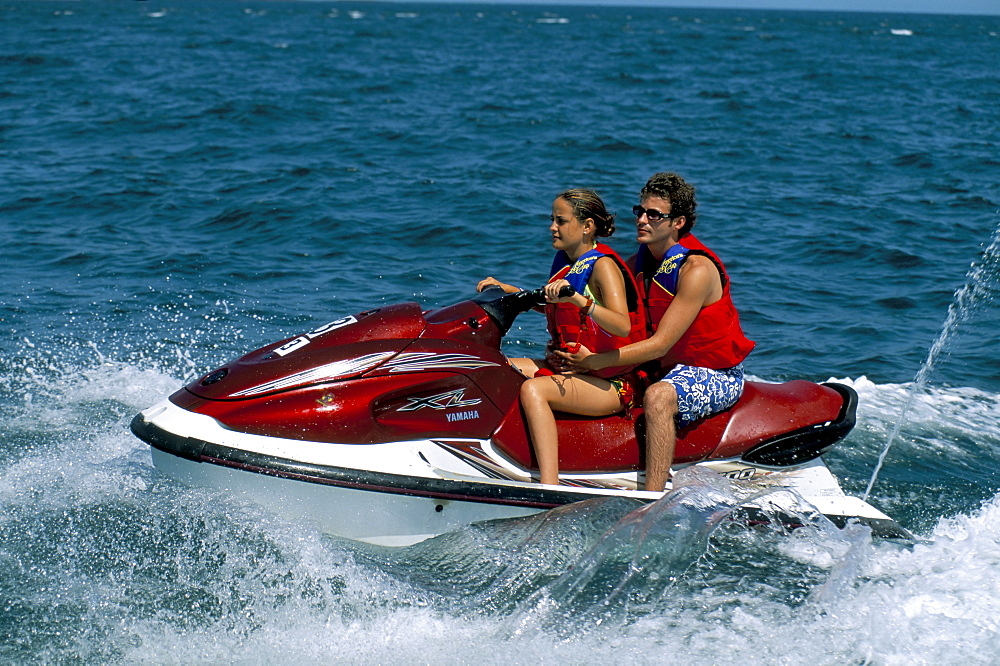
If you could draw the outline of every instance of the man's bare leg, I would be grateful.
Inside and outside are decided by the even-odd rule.
[[[676,441],[675,417],[678,411],[677,394],[672,384],[662,381],[650,386],[646,391],[644,399],[646,422],[646,474],[645,491],[663,491],[668,478],[670,467],[673,460]]]

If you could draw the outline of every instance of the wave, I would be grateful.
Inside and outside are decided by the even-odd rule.
[[[585,650],[589,658],[648,660],[681,650],[697,663],[844,661],[980,662],[993,651],[1000,600],[1000,500],[990,476],[971,479],[973,490],[952,488],[964,509],[935,503],[933,519],[912,546],[872,540],[866,528],[838,530],[820,520],[789,534],[780,529],[754,529],[729,518],[738,489],[719,479],[700,479],[644,509],[626,500],[585,502],[523,519],[483,523],[404,549],[382,549],[322,535],[309,525],[286,524],[235,494],[183,486],[155,472],[146,447],[126,430],[132,414],[176,389],[190,370],[183,360],[165,371],[94,355],[60,365],[38,348],[25,347],[25,372],[13,381],[6,367],[2,392],[5,434],[0,475],[0,539],[8,612],[0,623],[6,658],[166,661],[350,660],[365,663],[403,659],[458,664],[475,658],[500,663],[525,661],[542,651],[571,660]],[[917,400],[897,453],[899,466],[910,469],[926,455],[996,468],[1000,395],[975,389],[934,387]],[[851,470],[845,459],[874,456],[910,386],[840,378],[861,394],[859,426],[830,466]],[[887,464],[888,494],[901,488]],[[926,501],[926,489],[910,501]]]

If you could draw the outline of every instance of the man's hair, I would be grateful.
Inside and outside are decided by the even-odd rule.
[[[695,188],[684,180],[680,175],[670,172],[661,172],[651,176],[640,192],[640,198],[655,196],[669,201],[671,205],[670,217],[684,216],[686,220],[684,225],[679,231],[679,236],[684,237],[690,232],[696,221],[697,216],[696,209]]]

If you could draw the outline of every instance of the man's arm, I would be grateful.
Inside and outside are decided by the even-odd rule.
[[[710,259],[696,255],[689,258],[682,269],[677,292],[670,306],[662,317],[654,334],[645,340],[631,344],[619,349],[595,355],[584,347],[574,354],[556,351],[558,355],[585,371],[602,369],[608,367],[636,365],[665,356],[692,324],[702,308],[722,298],[718,269]]]

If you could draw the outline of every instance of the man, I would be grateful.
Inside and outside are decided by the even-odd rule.
[[[676,440],[676,429],[732,407],[742,394],[744,383],[742,362],[755,346],[742,332],[737,312],[730,297],[729,279],[720,258],[689,233],[696,220],[695,189],[675,173],[656,173],[640,191],[640,205],[633,207],[639,251],[629,260],[645,299],[650,334],[648,338],[613,351],[594,354],[583,346],[577,353],[555,352],[574,370],[592,371],[612,366],[636,365],[659,359],[661,379],[647,388],[644,401],[647,427],[645,490],[662,491],[669,478]]]

